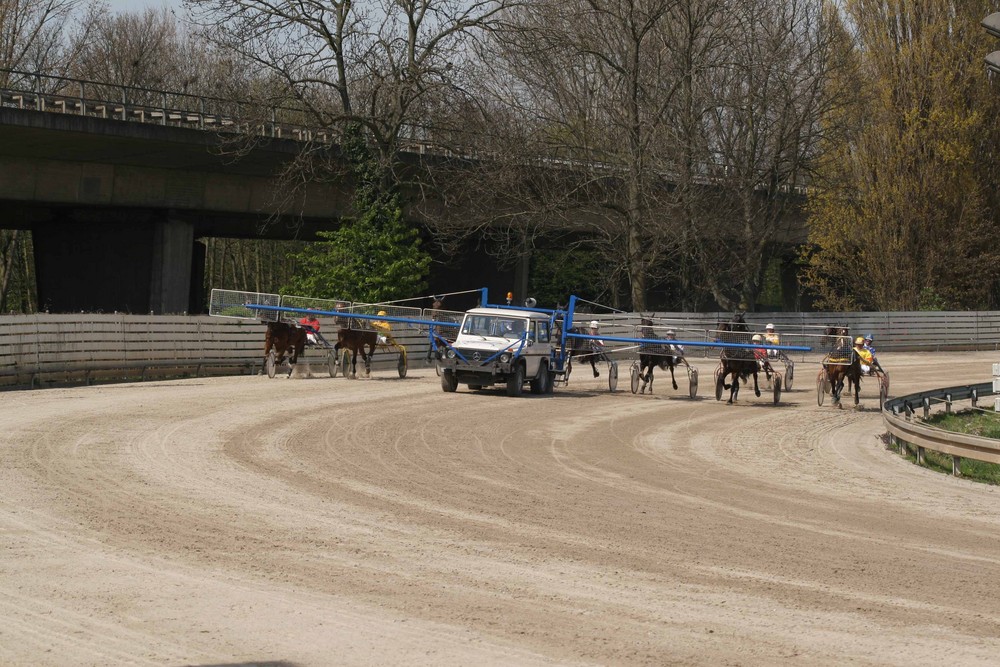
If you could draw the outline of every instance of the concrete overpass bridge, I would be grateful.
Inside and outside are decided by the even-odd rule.
[[[328,141],[327,137],[304,126],[279,121],[275,112],[253,126],[260,141],[237,157],[226,151],[234,137],[247,135],[238,118],[252,117],[223,100],[25,74],[31,83],[0,89],[0,228],[32,230],[33,234],[39,302],[56,312],[77,310],[171,313],[195,310],[199,304],[205,261],[202,237],[314,239],[317,231],[333,228],[350,210],[351,188],[346,183],[311,183],[291,201],[281,190],[277,175],[300,152],[303,141]],[[501,276],[483,275],[482,285],[499,279],[498,288],[527,284],[527,265]],[[415,163],[424,158],[417,149],[412,156]]]

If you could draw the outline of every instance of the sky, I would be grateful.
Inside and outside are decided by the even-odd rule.
[[[106,0],[113,12],[141,11],[148,7],[157,8],[164,6],[178,10],[181,8],[182,0]]]

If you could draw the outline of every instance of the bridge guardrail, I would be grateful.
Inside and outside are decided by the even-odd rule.
[[[958,475],[962,458],[1000,464],[1000,440],[949,431],[913,421],[916,411],[920,410],[924,418],[928,417],[934,404],[944,404],[946,411],[950,412],[955,401],[970,401],[974,408],[980,399],[994,394],[992,381],[930,390],[889,399],[883,406],[883,421],[889,433],[891,444],[895,444],[900,454],[905,453],[907,442],[915,447],[918,463],[923,463],[925,448],[952,456],[952,473]]]

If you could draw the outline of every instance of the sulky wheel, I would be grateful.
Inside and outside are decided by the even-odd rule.
[[[786,373],[784,377],[784,390],[791,391],[792,389],[794,374],[794,363],[790,362],[786,369]]]
[[[327,359],[327,364],[329,372],[331,378],[336,378],[338,370],[337,356],[335,351],[332,350],[328,352]]]
[[[276,352],[272,349],[269,353],[265,359],[265,369],[267,374],[269,378],[274,378],[276,374],[277,363],[276,362]]]
[[[614,392],[616,390],[618,382],[618,366],[616,361],[609,362],[608,376],[609,388],[610,392]]]
[[[780,400],[781,393],[782,387],[782,377],[776,373],[773,380],[773,403],[778,404]]]
[[[719,374],[716,375],[715,392],[715,396],[717,401],[721,401],[722,396],[724,389],[724,379],[720,372]]]
[[[688,372],[689,378],[689,395],[691,399],[696,398],[697,394],[698,386],[698,370],[694,368],[689,368]]]
[[[816,387],[817,389],[817,402],[818,406],[823,406],[825,400],[826,390],[826,381],[825,377],[822,373],[817,379]]]
[[[341,353],[341,363],[342,373],[345,378],[351,378],[351,361],[352,359],[350,350],[343,349]]]
[[[639,375],[640,371],[638,362],[634,361],[630,368],[630,385],[631,391],[634,395],[638,392],[639,384]]]
[[[397,368],[398,374],[400,378],[405,378],[407,373],[407,358],[405,350],[399,352],[397,364]]]

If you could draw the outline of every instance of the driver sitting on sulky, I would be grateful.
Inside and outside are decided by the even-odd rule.
[[[869,333],[864,336],[863,348],[871,354],[871,367],[873,370],[869,371],[869,375],[874,375],[876,370],[884,373],[884,371],[877,360],[875,348],[873,344],[873,335]]]
[[[387,344],[388,341],[392,339],[391,332],[391,326],[389,322],[381,320],[373,320],[372,325],[375,329],[377,333],[377,344],[382,345]],[[378,317],[383,317],[387,316],[386,311],[380,310],[377,314]]]
[[[768,323],[765,328],[764,341],[770,345],[780,345],[780,335],[775,330],[775,325],[772,323]],[[780,351],[773,349],[768,349],[768,356],[771,358],[780,358]]]
[[[312,314],[307,314],[299,320],[300,326],[306,330],[307,342],[313,345],[319,345],[319,337],[320,323],[316,316]]]
[[[753,347],[753,353],[754,357],[760,369],[764,371],[767,377],[770,378],[772,369],[768,360],[768,351],[761,347]],[[764,344],[764,338],[759,334],[754,334],[751,340],[755,344]]]
[[[864,347],[864,338],[858,336],[854,342],[854,352],[859,358],[861,369],[864,374],[871,374],[874,361],[872,353]]]

